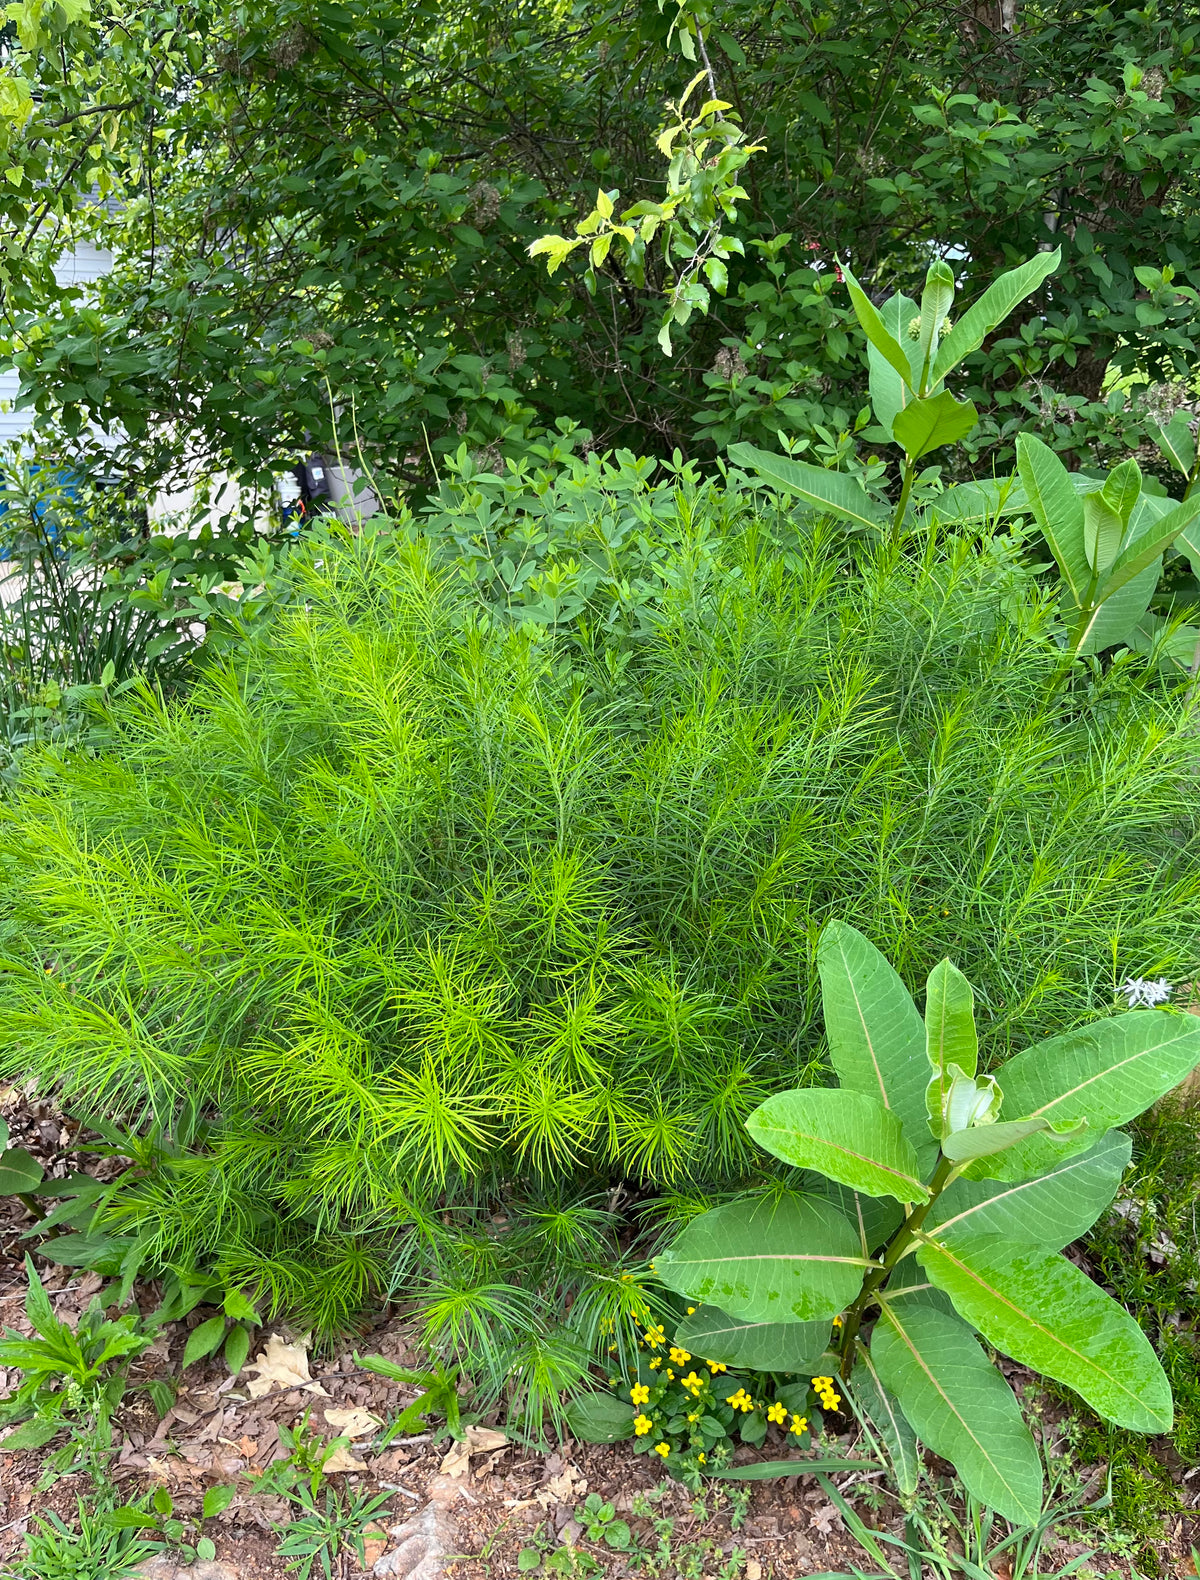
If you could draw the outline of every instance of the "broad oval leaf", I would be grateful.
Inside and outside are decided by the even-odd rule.
[[[876,1198],[859,1194],[836,1182],[829,1180],[819,1180],[807,1187],[812,1193],[829,1199],[856,1229],[863,1254],[868,1255],[883,1245],[903,1222],[904,1210],[896,1200],[890,1196]]]
[[[712,1303],[730,1315],[756,1321],[814,1321],[833,1318],[852,1300],[862,1283],[863,1269],[872,1265],[861,1253],[858,1235],[845,1218],[828,1202],[812,1195],[730,1203],[694,1218],[655,1263],[656,1274],[669,1287],[700,1302]]]
[[[972,431],[978,423],[978,412],[972,401],[958,401],[946,390],[934,395],[910,401],[896,416],[892,425],[892,434],[895,441],[902,446],[910,460],[915,460],[944,445],[956,442]]]
[[[960,1315],[978,1329],[990,1343],[1015,1360],[1073,1388],[1099,1415],[1131,1430],[1153,1433],[1169,1432],[1173,1416],[1170,1386],[1152,1347],[1131,1315],[1060,1253],[1045,1246],[1029,1245],[998,1236],[961,1234],[948,1242],[925,1242],[917,1253],[932,1282],[949,1295]]]
[[[1010,1149],[1026,1138],[1036,1134],[1053,1131],[1055,1140],[1075,1140],[1083,1136],[1088,1127],[1087,1120],[1079,1120],[1067,1126],[1056,1126],[1043,1116],[1013,1121],[983,1124],[960,1130],[944,1138],[942,1142],[942,1150],[946,1157],[956,1163],[991,1157]]]
[[[215,1316],[202,1323],[190,1333],[185,1348],[181,1366],[183,1370],[196,1361],[212,1354],[223,1341],[226,1333],[226,1320],[224,1316]]]
[[[996,327],[1058,267],[1061,257],[1060,248],[1050,252],[1040,252],[1020,266],[1001,275],[962,315],[942,342],[931,373],[931,383],[935,384],[945,377],[957,364],[981,346],[989,333]]]
[[[1170,464],[1186,478],[1190,476],[1196,460],[1196,447],[1186,415],[1182,412],[1177,412],[1166,426],[1159,426],[1154,436],[1159,449]]]
[[[756,1141],[775,1156],[798,1167],[816,1170],[837,1182],[872,1197],[891,1196],[903,1203],[925,1202],[930,1194],[919,1178],[917,1154],[904,1135],[900,1120],[874,1096],[850,1090],[807,1089],[780,1093],[766,1100],[747,1120],[747,1128]]]
[[[869,1351],[863,1347],[856,1361],[848,1389],[853,1404],[879,1436],[890,1461],[897,1488],[903,1497],[911,1497],[919,1484],[921,1465],[915,1433],[900,1408],[897,1400],[883,1385]]]
[[[728,446],[727,455],[734,464],[747,469],[778,488],[788,491],[819,512],[831,514],[860,526],[876,528],[883,523],[883,514],[857,482],[849,476],[761,450],[743,442]]]
[[[634,1418],[637,1412],[629,1403],[621,1400],[611,1393],[592,1392],[576,1394],[565,1408],[564,1417],[572,1435],[581,1441],[592,1443],[612,1443],[632,1437],[634,1433]]]
[[[914,388],[919,381],[921,368],[919,344],[908,336],[907,327],[919,312],[918,303],[898,293],[884,303],[880,311],[885,327],[895,338],[908,357],[910,368],[909,380],[903,379],[893,365],[868,341],[867,351],[871,402],[877,420],[890,436],[896,416],[915,397]]]
[[[878,1377],[895,1398],[920,1439],[954,1466],[969,1491],[1014,1524],[1036,1524],[1042,1505],[1042,1468],[1039,1453],[1010,1388],[987,1358],[976,1339],[959,1319],[926,1306],[907,1304],[900,1308],[885,1300],[870,1344]]]
[[[1117,1127],[1136,1116],[1181,1082],[1200,1061],[1200,1018],[1144,1008],[1115,1016],[1030,1047],[1009,1060],[996,1074],[1005,1096],[1005,1111],[1016,1115],[1048,1118],[1056,1122],[1087,1118],[1094,1133]],[[1083,1150],[1088,1144],[1086,1136],[1070,1141],[1038,1134],[981,1165],[983,1177],[1018,1179],[1053,1166],[1063,1155]]]
[[[812,1375],[830,1340],[830,1322],[761,1323],[732,1317],[715,1307],[706,1305],[684,1319],[676,1330],[676,1342],[701,1358],[752,1370]]]
[[[1125,524],[1118,512],[1100,490],[1083,496],[1084,524],[1084,549],[1089,565],[1094,572],[1103,573],[1114,563],[1120,550]]]
[[[933,1166],[938,1148],[929,1133],[925,1094],[932,1072],[927,1054],[925,1025],[907,989],[891,965],[866,937],[844,922],[832,921],[822,931],[818,947],[818,964],[831,1062],[843,1088],[871,1095],[896,1114],[918,1156],[919,1174],[925,1179]]]
[[[1078,608],[1084,607],[1092,577],[1084,546],[1084,506],[1071,475],[1056,454],[1040,440],[1030,434],[1019,434],[1016,443],[1018,472],[1027,501],[1056,561],[1072,602]]]
[[[1019,1182],[974,1181],[961,1176],[937,1199],[924,1223],[926,1229],[952,1241],[955,1233],[996,1234],[1060,1249],[1088,1231],[1113,1199],[1131,1155],[1131,1140],[1124,1132],[1111,1131],[1086,1152],[1059,1161],[1046,1174]]]
[[[0,1195],[27,1194],[36,1191],[44,1179],[44,1172],[40,1166],[25,1149],[13,1148],[0,1153]]]
[[[869,341],[903,380],[908,381],[912,378],[910,357],[886,325],[878,310],[865,293],[848,265],[844,264],[842,269],[854,312]]]
[[[973,1078],[978,1062],[978,1039],[974,1016],[973,990],[965,977],[948,959],[943,959],[928,975],[926,987],[925,1022],[927,1055],[933,1071],[926,1093],[928,1119],[932,1134],[940,1140],[945,1128],[945,1109],[952,1081],[951,1066]]]

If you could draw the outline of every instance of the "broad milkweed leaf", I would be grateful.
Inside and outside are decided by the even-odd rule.
[[[1120,1014],[1037,1044],[1014,1056],[996,1072],[1005,1097],[1005,1111],[1062,1122],[1087,1118],[1094,1134],[1117,1127],[1139,1114],[1182,1081],[1200,1061],[1200,1018],[1158,1010],[1142,1009]],[[1063,1157],[1087,1149],[1087,1135],[1071,1139],[1034,1135],[1014,1148],[969,1168],[972,1176],[1016,1181],[1052,1167]]]
[[[1133,1317],[1060,1252],[998,1236],[962,1234],[949,1243],[926,1241],[916,1255],[934,1283],[949,1295],[959,1313],[1006,1355],[1074,1389],[1098,1413],[1124,1428],[1159,1434],[1171,1430],[1173,1412],[1170,1387],[1151,1345]]]
[[[1136,460],[1131,457],[1116,466],[1105,481],[1102,492],[1103,501],[1120,517],[1123,528],[1127,526],[1142,489],[1142,475]]]
[[[1083,495],[1084,525],[1084,551],[1091,569],[1098,573],[1106,572],[1116,559],[1119,552],[1125,524],[1119,514],[1100,491]]]
[[[1196,461],[1196,445],[1187,420],[1182,412],[1176,412],[1168,424],[1157,428],[1154,437],[1160,451],[1170,464],[1185,477],[1189,477]]]
[[[919,1484],[921,1465],[915,1432],[903,1414],[897,1400],[883,1385],[869,1350],[863,1347],[858,1354],[849,1384],[845,1384],[853,1403],[880,1437],[891,1464],[897,1488],[903,1497],[911,1497]]]
[[[896,416],[911,401],[915,399],[914,389],[919,380],[921,368],[919,344],[907,335],[907,327],[919,313],[917,302],[898,293],[884,303],[880,312],[886,328],[894,337],[908,357],[911,375],[906,381],[869,340],[867,347],[870,399],[876,419],[890,437]]]
[[[916,1260],[914,1254],[902,1258],[890,1275],[885,1286],[887,1298],[898,1303],[904,1308],[918,1304],[928,1306],[952,1316],[956,1315],[953,1305],[948,1296],[933,1285],[928,1275]]]
[[[1162,556],[1177,540],[1181,540],[1190,560],[1197,522],[1200,518],[1200,496],[1196,496],[1175,506],[1144,527],[1122,551],[1106,576],[1101,591],[1108,598]]]
[[[1039,525],[1076,607],[1083,609],[1092,578],[1084,544],[1084,505],[1068,471],[1051,449],[1033,435],[1021,434],[1017,439],[1018,472],[1028,505]]]
[[[857,929],[835,920],[822,929],[818,949],[818,967],[831,1062],[843,1088],[872,1096],[897,1115],[917,1156],[920,1176],[926,1178],[938,1151],[927,1124],[926,1091],[932,1071],[927,1054],[925,1025],[902,981],[884,956]]]
[[[929,1192],[918,1177],[918,1157],[904,1134],[900,1119],[874,1096],[850,1090],[809,1089],[780,1093],[766,1100],[747,1120],[747,1130],[768,1152],[795,1166],[812,1169],[853,1190],[874,1197],[891,1196],[904,1204],[927,1201]]]
[[[930,523],[935,517],[940,522],[974,521],[993,522],[1007,516],[1028,511],[1029,507],[1023,488],[1016,477],[1003,477],[992,480],[983,480],[954,485],[932,499],[928,505],[923,519]]]
[[[948,392],[943,390],[934,395],[910,401],[895,417],[892,427],[892,436],[904,449],[910,460],[915,460],[944,445],[957,442],[971,432],[978,423],[978,412],[972,401],[958,401]]]
[[[962,315],[941,344],[931,372],[930,383],[936,385],[961,361],[980,347],[989,333],[1000,324],[1019,303],[1032,294],[1059,265],[1062,253],[1056,248],[1053,252],[1039,253],[1025,263],[999,277]]]
[[[776,487],[788,491],[819,512],[831,514],[860,526],[876,528],[883,523],[882,513],[858,482],[846,475],[764,451],[744,442],[728,446],[727,455],[734,464],[750,471]]]
[[[871,1352],[880,1381],[897,1399],[904,1415],[922,1441],[953,1465],[969,1491],[1014,1524],[1036,1524],[1042,1505],[1042,1467],[1039,1454],[1010,1388],[989,1361],[974,1336],[958,1318],[923,1305],[894,1303],[886,1297],[871,1341]]]
[[[1126,643],[1144,617],[1155,592],[1162,570],[1162,557],[1156,559],[1139,575],[1128,581],[1095,608],[1077,652],[1082,656],[1099,652],[1118,643]]]
[[[1058,1127],[1042,1116],[1014,1121],[983,1124],[958,1131],[944,1138],[941,1144],[944,1155],[956,1163],[993,1156],[1011,1148],[1027,1137],[1046,1131],[1053,1131],[1056,1138],[1076,1140],[1087,1128],[1087,1121],[1083,1119]]]
[[[684,1319],[676,1331],[676,1342],[696,1355],[731,1366],[753,1370],[812,1375],[830,1340],[829,1322],[758,1323],[732,1317],[715,1307],[706,1305]]]
[[[864,292],[848,265],[842,264],[842,270],[855,315],[869,341],[902,379],[907,383],[913,378],[909,357],[896,338],[886,326],[878,310]]]
[[[761,1462],[714,1471],[713,1479],[753,1481],[776,1479],[821,1472],[834,1473],[855,1470],[880,1471],[879,1462],[833,1457],[817,1458]],[[829,1576],[826,1580],[846,1580],[845,1576]],[[808,1580],[822,1580],[822,1576],[814,1575]]]
[[[856,1229],[864,1255],[868,1255],[886,1242],[903,1221],[904,1211],[898,1202],[890,1196],[877,1198],[859,1194],[832,1180],[820,1180],[807,1187],[812,1193],[829,1199]]]
[[[941,1139],[946,1100],[954,1077],[950,1072],[951,1065],[971,1078],[976,1074],[978,1062],[978,1036],[974,1018],[973,990],[965,977],[948,959],[943,959],[928,975],[926,987],[925,1022],[927,1056],[933,1072],[926,1094],[927,1112],[931,1131],[936,1138]]]
[[[779,1200],[763,1199],[730,1203],[694,1218],[655,1262],[656,1275],[669,1287],[698,1301],[714,1304],[731,1315],[754,1321],[815,1321],[834,1317],[852,1300],[862,1282],[863,1269],[874,1265],[861,1254],[857,1232],[830,1203],[814,1196],[788,1196]]]
[[[634,1436],[634,1418],[637,1412],[633,1406],[610,1393],[590,1392],[575,1395],[566,1406],[563,1417],[573,1436],[584,1442],[601,1444],[621,1441]]]
[[[1124,1132],[1110,1131],[1086,1152],[1059,1161],[1043,1175],[1017,1182],[975,1181],[961,1176],[935,1201],[925,1222],[925,1229],[952,1243],[956,1233],[994,1234],[1060,1249],[1088,1231],[1115,1196],[1131,1154],[1132,1142]]]
[[[955,294],[955,284],[953,272],[943,260],[937,260],[928,268],[925,285],[922,292],[918,341],[922,372],[926,371],[935,358],[942,327],[949,314]]]

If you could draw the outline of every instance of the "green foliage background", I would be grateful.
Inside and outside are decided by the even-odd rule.
[[[1040,594],[1001,546],[946,539],[923,555],[862,554],[852,576],[822,528],[803,535],[746,491],[580,462],[510,504],[496,546],[448,512],[298,545],[286,570],[292,595],[184,700],[165,704],[147,687],[112,703],[92,739],[106,750],[42,756],[0,816],[6,966],[0,980],[3,1073],[61,1085],[71,1104],[132,1126],[137,1164],[100,1216],[147,1260],[258,1284],[328,1329],[363,1307],[386,1281],[405,1230],[409,1258],[439,1209],[472,1209],[507,1192],[605,1192],[622,1179],[652,1195],[736,1187],[758,1169],[742,1120],[769,1091],[814,1079],[821,1057],[812,945],[824,919],[841,915],[883,941],[910,983],[950,952],[973,979],[990,1056],[1109,1008],[1126,975],[1194,975],[1199,897],[1194,741],[1182,702],[1161,694],[1131,656],[1066,701],[1043,702],[1055,662]],[[576,594],[547,608],[536,580],[515,620],[485,569],[511,576],[521,534],[573,512]]]
[[[914,9],[819,0],[629,0],[603,7],[536,0],[446,8],[423,0],[285,0],[269,7],[209,3],[138,12],[144,54],[104,43],[96,99],[81,116],[95,142],[61,149],[84,188],[100,169],[116,200],[110,210],[76,203],[55,244],[89,229],[118,248],[119,265],[91,309],[37,308],[37,295],[9,293],[9,318],[28,396],[47,419],[124,425],[139,474],[150,481],[192,456],[256,475],[282,452],[331,448],[335,412],[343,448],[361,446],[385,478],[428,479],[429,454],[467,444],[492,458],[563,415],[593,430],[598,445],[707,454],[736,438],[768,443],[780,429],[817,446],[851,432],[866,400],[859,345],[833,265],[841,255],[872,288],[915,290],[933,253],[950,257],[969,296],[1003,267],[1059,244],[1065,261],[1051,285],[973,359],[962,387],[989,411],[971,454],[1007,466],[1016,430],[1033,427],[1077,460],[1104,460],[1144,438],[1145,401],[1109,395],[1106,380],[1132,372],[1152,382],[1187,378],[1194,364],[1200,79],[1192,64],[1200,25],[1188,7],[941,3]],[[694,74],[698,38],[748,135],[767,146],[746,168],[745,259],[732,258],[728,294],[691,325],[670,362],[656,348],[662,278],[637,286],[610,260],[593,295],[570,269],[549,282],[525,246],[544,231],[566,229],[591,209],[598,184],[631,200],[661,192],[663,170],[653,144],[668,99]],[[52,97],[25,137],[40,148],[58,89],[49,51],[40,68]],[[99,41],[119,38],[108,0],[94,12]],[[55,137],[77,136],[82,109],[70,99]]]

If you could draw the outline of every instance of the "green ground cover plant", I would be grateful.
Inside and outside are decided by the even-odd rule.
[[[1016,1400],[975,1336],[1025,1365],[1071,1387],[1100,1417],[1132,1431],[1161,1435],[1173,1426],[1173,1401],[1167,1377],[1139,1323],[1060,1252],[1094,1223],[1114,1197],[1130,1154],[1129,1139],[1116,1130],[1182,1082],[1200,1061],[1200,1023],[1192,1016],[1153,1009],[1129,1010],[1020,1051],[989,1075],[980,1075],[972,987],[948,959],[928,974],[923,1018],[894,970],[862,934],[835,919],[822,932],[818,960],[830,1056],[839,1086],[774,1094],[748,1119],[747,1128],[761,1147],[817,1181],[768,1198],[731,1203],[697,1216],[653,1265],[669,1288],[706,1304],[688,1321],[710,1331],[728,1326],[714,1358],[736,1364],[746,1346],[789,1343],[806,1358],[795,1370],[814,1372],[833,1348],[844,1387],[862,1386],[858,1402],[899,1458],[910,1458],[912,1433],[952,1463],[970,1492],[1015,1524],[1035,1525],[1043,1512],[1043,1462]]]
[[[631,1204],[662,1218],[743,1188],[762,1166],[743,1121],[770,1092],[811,1082],[823,1069],[814,940],[832,913],[879,939],[914,986],[951,950],[976,985],[983,1064],[1111,1009],[1127,976],[1192,977],[1199,897],[1189,704],[1129,653],[1047,702],[1056,663],[1045,598],[1002,541],[927,534],[915,552],[850,541],[839,530],[680,473],[650,486],[631,459],[562,485],[590,555],[540,564],[539,619],[511,618],[504,545],[481,554],[465,588],[461,545],[401,522],[298,547],[288,567],[296,595],[181,702],[134,690],[106,707],[107,752],[45,754],[3,811],[4,953],[0,1015],[6,1073],[58,1087],[73,1110],[93,1113],[132,1168],[72,1225],[116,1271],[165,1267],[332,1331],[392,1291],[418,1302],[430,1342],[479,1375],[517,1378],[532,1418],[646,1307],[645,1276],[629,1241]],[[531,507],[513,520],[513,539],[546,529]],[[592,579],[589,590],[547,590],[552,576]],[[506,507],[480,492],[476,525]]]

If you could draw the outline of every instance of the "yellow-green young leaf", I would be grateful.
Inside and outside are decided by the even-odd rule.
[[[1200,1061],[1200,1017],[1145,1009],[1114,1016],[1036,1045],[1016,1055],[996,1072],[1005,1097],[1005,1112],[1062,1122],[1087,1118],[1095,1135],[1126,1123],[1180,1083]],[[1086,1135],[1073,1142],[1038,1134],[985,1164],[984,1177],[1016,1180],[1054,1166],[1062,1156],[1084,1150],[1090,1143]]]
[[[1130,517],[1140,495],[1142,486],[1142,476],[1136,460],[1131,457],[1115,467],[1105,482],[1102,493],[1103,500],[1119,515],[1123,527],[1128,525]]]
[[[1131,1139],[1121,1131],[1111,1131],[1085,1153],[1063,1159],[1041,1176],[1018,1182],[974,1181],[960,1176],[934,1203],[924,1225],[938,1239],[952,1241],[960,1233],[994,1234],[1060,1249],[1086,1233],[1115,1196],[1131,1154]]]
[[[600,189],[597,194],[595,208],[602,218],[610,218],[614,210],[613,200],[606,192]]]
[[[1022,265],[998,278],[959,319],[942,343],[932,369],[930,383],[935,386],[961,361],[981,346],[986,336],[1004,320],[1016,305],[1027,297],[1059,266],[1061,254],[1057,248],[1054,252],[1039,253]]]
[[[1101,1416],[1131,1430],[1152,1433],[1169,1432],[1173,1416],[1170,1386],[1149,1342],[1134,1318],[1060,1253],[1044,1246],[1024,1244],[997,1236],[963,1234],[949,1243],[932,1242],[922,1245],[917,1256],[934,1284],[948,1294],[961,1316],[979,1330],[988,1342],[1015,1360],[1071,1387]]]
[[[202,1506],[202,1518],[207,1519],[213,1517],[228,1508],[233,1501],[237,1488],[231,1484],[224,1484],[209,1488],[204,1495]]]
[[[22,76],[9,73],[0,74],[0,116],[19,125],[24,123],[32,112],[33,102],[31,84]]]
[[[861,1254],[857,1232],[829,1202],[810,1196],[791,1196],[735,1202],[693,1218],[667,1250],[657,1256],[654,1269],[664,1285],[699,1302],[712,1303],[732,1316],[766,1322],[830,1320],[851,1301],[861,1285],[865,1269],[873,1264]]]
[[[606,259],[611,246],[613,236],[611,231],[601,235],[592,243],[590,253],[590,261],[593,267],[598,267],[603,264]]]
[[[676,1330],[676,1342],[698,1357],[731,1366],[754,1370],[812,1375],[831,1340],[830,1322],[750,1322],[730,1316],[716,1307],[705,1305],[683,1320]]]
[[[1093,574],[1084,547],[1084,507],[1067,470],[1059,459],[1042,441],[1028,434],[1020,434],[1016,440],[1018,473],[1029,505],[1056,561],[1073,603],[1082,609]]]
[[[887,328],[879,312],[862,289],[848,265],[843,264],[842,269],[854,312],[869,341],[879,352],[906,384],[911,386],[912,372],[909,358],[897,340]]]
[[[860,526],[879,527],[883,521],[883,515],[858,482],[848,476],[758,449],[748,443],[741,442],[728,446],[727,456],[734,464],[754,473],[776,487],[791,493],[818,511],[839,517]]]
[[[1054,1127],[1044,1116],[1007,1122],[987,1123],[960,1130],[943,1138],[942,1150],[946,1157],[957,1163],[993,1156],[1011,1148],[1028,1137],[1053,1129],[1056,1139],[1077,1140],[1087,1129],[1087,1120],[1080,1120],[1066,1126]]]
[[[954,274],[943,260],[937,260],[929,266],[921,300],[919,342],[922,370],[926,374],[937,349],[942,326],[950,312],[955,290]]]
[[[935,1138],[942,1135],[945,1103],[953,1077],[948,1072],[951,1064],[967,1076],[975,1076],[978,1063],[978,1037],[974,1017],[973,991],[965,976],[946,958],[934,967],[927,978],[925,1011],[926,1051],[933,1072],[926,1094],[930,1126]]]
[[[970,1493],[1014,1524],[1036,1524],[1043,1503],[1041,1458],[1010,1388],[986,1357],[972,1333],[957,1318],[932,1307],[908,1301],[901,1304],[885,1299],[871,1342],[871,1352],[880,1381],[896,1397],[907,1420],[926,1445],[953,1465]]]
[[[766,1100],[747,1120],[747,1129],[756,1141],[771,1153],[794,1166],[815,1170],[855,1191],[874,1197],[891,1196],[905,1204],[927,1201],[929,1193],[919,1178],[917,1155],[904,1134],[900,1120],[877,1097],[850,1090],[807,1089],[780,1093]]]
[[[1118,511],[1112,507],[1101,492],[1094,492],[1083,496],[1084,526],[1084,550],[1090,567],[1097,572],[1106,572],[1118,556],[1124,531],[1124,524]]]
[[[818,967],[830,1057],[842,1087],[873,1096],[897,1115],[918,1158],[920,1177],[926,1177],[938,1150],[929,1133],[925,1094],[932,1072],[926,1049],[926,1031],[921,1017],[897,973],[870,941],[850,925],[836,921],[827,924],[818,943]]]
[[[959,401],[944,390],[938,394],[910,401],[896,416],[892,425],[892,437],[903,447],[908,457],[914,460],[944,445],[956,442],[971,432],[978,422],[978,413],[972,401]]]

